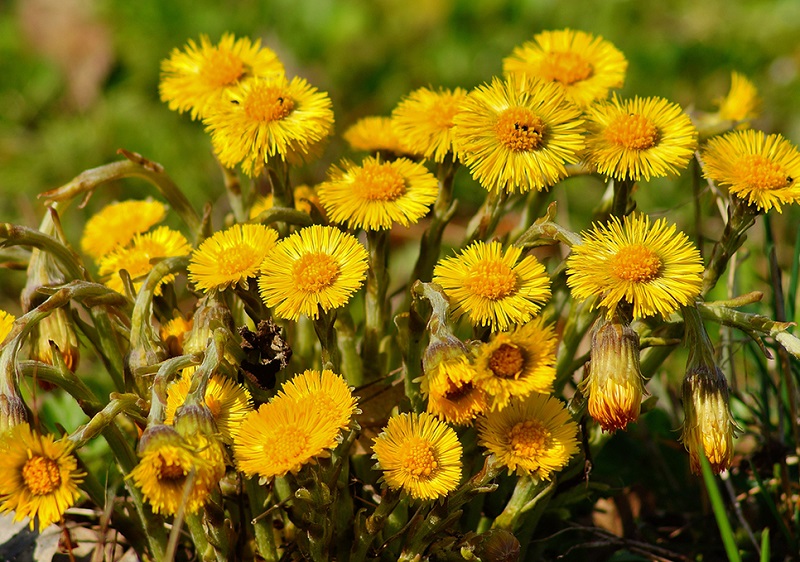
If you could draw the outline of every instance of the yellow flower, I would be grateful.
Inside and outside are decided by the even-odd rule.
[[[238,384],[227,376],[216,374],[209,378],[204,398],[205,403],[213,418],[220,435],[225,443],[231,443],[242,422],[249,412],[253,410],[251,394],[246,388]],[[193,375],[195,368],[187,368],[182,371],[182,376],[167,387],[167,400],[164,424],[172,425],[177,409],[183,406],[190,389]]]
[[[732,132],[722,136],[710,139],[702,152],[705,176],[728,189],[734,195],[766,212],[774,207],[780,214],[782,205],[800,202],[800,188],[797,183],[800,176],[800,152],[788,141],[778,134],[765,135],[762,131],[746,130]]]
[[[213,46],[207,36],[201,34],[199,47],[193,40],[189,40],[185,50],[173,49],[169,59],[162,61],[161,67],[162,73],[159,88],[162,101],[168,102],[170,110],[176,110],[182,113],[189,110],[192,119],[203,118],[209,105],[221,98],[226,90],[249,77],[258,76],[283,75],[284,68],[274,52],[267,48],[261,48],[259,39],[252,43],[248,38],[235,39],[234,35],[225,33],[217,46]]]
[[[82,482],[84,474],[78,470],[77,460],[72,454],[73,444],[67,439],[55,440],[53,435],[43,435],[33,431],[27,423],[21,423],[8,430],[0,436],[0,513],[14,511],[14,522],[30,517],[30,529],[34,528],[34,517],[38,518],[41,531],[52,523],[60,521],[64,512],[73,505],[79,496],[78,484]]]
[[[319,185],[317,191],[322,205],[333,222],[346,224],[351,228],[362,228],[366,230],[388,229],[396,222],[406,226],[414,223],[427,214],[430,205],[435,202],[438,194],[438,180],[423,165],[401,158],[388,162],[372,157],[366,157],[360,167],[344,159],[340,167],[332,166],[328,181]]]
[[[432,500],[445,496],[457,488],[460,482],[462,469],[461,465],[462,447],[454,430],[433,416],[426,413],[417,414],[413,413],[393,416],[388,421],[387,427],[374,439],[373,451],[377,463],[376,468],[383,471],[382,480],[393,490],[402,490],[415,499]]]
[[[392,125],[396,134],[411,151],[438,162],[443,162],[448,153],[453,152],[454,119],[467,95],[467,91],[459,87],[453,90],[441,88],[437,92],[427,88],[421,88],[412,92],[402,100],[392,113]]]
[[[488,449],[488,453],[494,454],[501,466],[507,467],[510,473],[514,471],[519,475],[529,474],[548,481],[554,472],[560,470],[568,464],[570,458],[578,452],[577,432],[579,426],[572,419],[561,401],[551,396],[535,393],[522,400],[513,400],[504,410],[490,412],[477,422],[479,443]]]
[[[143,435],[139,447],[140,461],[128,476],[142,492],[147,501],[151,504],[153,512],[173,516],[183,504],[187,513],[195,513],[206,503],[224,473],[224,467],[203,456],[198,446],[185,439],[169,426],[159,425],[148,428]],[[184,492],[189,492],[184,505]]]
[[[434,270],[433,282],[441,285],[454,307],[453,312],[457,317],[467,313],[473,325],[489,326],[493,330],[507,330],[515,324],[522,324],[529,321],[550,297],[550,281],[544,267],[532,256],[527,256],[520,260],[522,249],[512,246],[503,251],[500,242],[486,243],[479,241],[469,246],[458,257],[441,259]]]
[[[488,403],[485,391],[474,383],[476,372],[466,356],[462,355],[445,359],[437,363],[431,368],[427,368],[421,383],[422,394],[428,398],[427,411],[448,422],[457,425],[469,425],[475,417],[485,411]]]
[[[409,152],[400,138],[394,131],[391,117],[375,116],[367,116],[358,120],[344,132],[343,137],[352,150],[371,152],[390,152],[398,155],[405,154]]]
[[[585,32],[565,29],[557,31],[545,31],[534,36],[533,40],[515,48],[510,56],[503,60],[504,75],[523,74],[559,84],[563,88],[568,99],[579,106],[584,107],[596,100],[606,99],[610,89],[623,87],[627,65],[625,57],[614,45],[600,37]]]
[[[591,355],[589,376],[580,383],[579,387],[588,398],[588,411],[592,418],[599,423],[603,430],[612,432],[618,429],[624,429],[628,423],[636,421],[639,416],[644,388],[644,381],[639,364],[640,352],[638,335],[630,326],[615,319],[608,321],[600,318],[592,331],[591,340]]]
[[[241,286],[246,289],[248,279],[257,275],[261,264],[269,251],[275,246],[278,236],[275,230],[259,224],[236,224],[223,231],[219,231],[204,241],[192,254],[188,268],[188,276],[197,288],[205,292],[212,290],[224,290],[230,287]]]
[[[312,206],[321,208],[319,201],[314,189],[306,185],[298,185],[294,190],[294,205],[295,209],[310,215]],[[249,219],[254,220],[263,212],[273,207],[273,196],[271,193],[264,196],[258,197],[251,207],[249,214]]]
[[[307,406],[306,401],[297,402],[291,399],[277,399],[248,414],[234,438],[234,455],[237,467],[249,477],[257,474],[265,478],[284,475],[290,472],[298,472],[303,465],[314,462],[315,457],[329,455],[329,450],[336,447],[340,429],[336,422],[323,413]]]
[[[599,102],[586,109],[589,133],[586,139],[586,155],[590,164],[603,174],[620,180],[648,180],[652,177],[660,177],[676,173],[687,165],[696,147],[697,132],[690,119],[680,106],[658,97],[638,98],[622,101],[615,95],[610,102]]]
[[[144,232],[165,218],[167,209],[163,203],[147,200],[141,201],[129,200],[115,203],[106,206],[87,221],[81,241],[81,247],[84,252],[96,260],[105,256],[117,248],[126,246],[136,234]]]
[[[101,276],[108,276],[105,282],[107,286],[118,292],[123,293],[123,283],[118,273],[123,269],[127,271],[134,282],[134,288],[138,291],[143,279],[152,269],[151,260],[161,258],[187,255],[191,250],[187,240],[181,233],[165,227],[160,227],[153,231],[143,234],[136,234],[128,247],[120,248],[105,256],[99,261],[99,272]],[[162,279],[162,284],[169,283],[175,278],[172,274]]]
[[[356,238],[333,227],[314,225],[305,228],[280,241],[265,259],[261,266],[262,274],[259,279],[260,294],[266,304],[278,317],[296,320],[302,315],[314,318],[318,317],[320,307],[325,311],[344,306],[361,286],[366,276],[368,253]]]
[[[6,311],[0,310],[0,343],[1,345],[10,332],[16,319],[14,315],[10,314]]]
[[[479,86],[468,95],[455,119],[455,135],[454,144],[462,161],[468,166],[473,177],[488,191],[526,192],[535,189],[540,191],[554,184],[567,175],[565,163],[577,163],[579,152],[584,148],[583,127],[579,109],[565,99],[565,94],[557,84],[523,76],[512,75],[504,81],[494,78],[491,84]]]
[[[552,391],[552,385],[555,378],[555,354],[557,341],[555,332],[551,326],[546,325],[540,316],[525,324],[516,326],[513,330],[493,334],[489,342],[480,344],[474,351],[476,376],[474,382],[488,394],[491,399],[491,408],[495,410],[504,408],[512,397],[525,397],[533,392],[546,393]]]
[[[689,304],[699,295],[702,285],[703,266],[699,252],[684,233],[676,231],[676,227],[661,219],[652,224],[646,215],[625,216],[622,222],[614,216],[608,224],[596,224],[592,230],[585,234],[583,243],[573,247],[567,262],[567,282],[575,299],[582,300],[598,297],[592,306],[604,307],[607,311],[607,318],[611,318],[620,302],[625,301],[633,305],[633,319],[659,314],[665,318],[682,306]]]
[[[745,121],[757,117],[761,106],[761,100],[758,96],[757,90],[754,84],[743,75],[736,72],[731,72],[731,85],[730,90],[725,97],[717,101],[719,108],[718,114],[721,119],[736,121]]]
[[[193,325],[193,321],[184,319],[179,312],[175,317],[162,325],[159,332],[161,340],[163,341],[169,352],[170,357],[176,357],[184,353],[183,345]]]
[[[320,414],[324,418],[326,423],[343,430],[349,426],[353,415],[358,411],[355,398],[350,387],[342,377],[329,370],[318,371],[314,370],[307,370],[284,383],[274,400],[284,399],[293,401]]]
[[[260,174],[269,158],[279,157],[284,160],[296,161],[298,156],[313,150],[324,139],[331,134],[334,119],[329,96],[311,86],[303,78],[295,77],[291,81],[282,76],[256,77],[242,82],[227,92],[225,100],[218,102],[210,108],[204,118],[215,151],[221,163],[227,167],[232,168],[239,164],[247,175],[254,177]]]

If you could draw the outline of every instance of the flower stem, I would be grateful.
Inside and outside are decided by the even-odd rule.
[[[473,218],[468,225],[466,238],[463,246],[467,246],[473,242],[480,240],[486,240],[495,228],[505,207],[505,204],[508,198],[508,193],[504,190],[500,189],[496,189],[489,192],[477,214]]]
[[[535,509],[533,514],[537,523],[551,493],[555,490],[555,480],[549,482],[536,479],[530,475],[526,475],[519,478],[511,497],[500,515],[495,518],[492,528],[501,529],[513,532],[521,528],[529,517],[528,512]]]
[[[364,370],[364,382],[369,382],[381,376],[383,369],[383,363],[380,351],[381,340],[386,332],[388,306],[387,299],[388,279],[389,230],[367,231],[367,247],[369,251],[369,260],[370,266],[367,277],[365,299],[365,328],[362,346],[362,359]]]
[[[257,478],[247,478],[245,481],[245,488],[247,497],[249,501],[250,510],[253,517],[252,522],[256,547],[258,554],[267,562],[276,562],[279,558],[273,533],[272,519],[272,515],[260,516],[266,504],[267,497],[264,487],[259,485]]]
[[[715,243],[707,266],[703,274],[703,282],[701,294],[704,297],[713,289],[719,278],[725,270],[730,259],[746,240],[746,233],[749,228],[754,225],[758,212],[756,208],[737,198],[732,196],[728,209],[728,220],[721,239]]]
[[[318,310],[318,317],[313,319],[313,324],[315,332],[320,342],[321,348],[321,359],[322,369],[329,369],[337,373],[339,372],[340,360],[335,329],[336,311],[325,311],[320,307]]]

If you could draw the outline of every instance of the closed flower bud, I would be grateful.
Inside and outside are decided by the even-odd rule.
[[[621,322],[616,317],[611,320],[599,319],[593,329],[591,341],[591,354],[589,376],[581,383],[580,388],[588,398],[588,410],[593,419],[599,423],[603,430],[612,432],[618,429],[624,429],[628,423],[636,421],[639,415],[644,388],[644,381],[639,364],[639,339],[637,333],[628,325]]]
[[[54,365],[54,361],[52,352],[51,341],[57,346],[63,357],[65,364],[70,371],[74,372],[79,362],[79,352],[77,335],[68,312],[63,308],[57,308],[50,315],[44,318],[34,327],[31,337],[31,359]]]

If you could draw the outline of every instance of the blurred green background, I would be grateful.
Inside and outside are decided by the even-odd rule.
[[[602,35],[623,51],[630,63],[623,95],[660,95],[689,107],[712,110],[713,101],[726,93],[731,69],[741,71],[755,82],[765,100],[763,116],[753,125],[800,142],[800,3],[796,0],[705,1],[671,0],[656,2],[613,0],[587,2],[468,0],[240,0],[226,3],[190,0],[124,2],[120,0],[21,0],[0,5],[0,217],[34,226],[44,210],[34,195],[63,184],[83,170],[117,160],[116,150],[122,146],[161,163],[197,206],[221,196],[221,177],[201,124],[170,111],[158,100],[159,63],[174,49],[205,32],[215,43],[224,31],[259,39],[279,54],[290,74],[299,74],[329,94],[334,101],[338,134],[364,114],[388,114],[403,95],[420,86],[474,87],[501,72],[501,61],[512,49],[542,30],[570,27]],[[653,201],[639,203],[650,213],[683,206],[692,198],[685,182],[656,182],[647,190]],[[152,194],[150,187],[133,180],[98,193],[89,204],[90,211],[116,198]],[[334,140],[322,160],[301,173],[300,181],[321,181],[328,164],[345,154],[343,143]],[[585,181],[568,182],[565,196],[572,212],[587,211],[601,192],[582,198]],[[22,275],[0,272],[5,297],[16,299]],[[73,215],[65,219],[66,232],[78,235],[83,219]],[[779,219],[793,225],[799,215],[795,207]],[[470,181],[462,171],[460,182]]]

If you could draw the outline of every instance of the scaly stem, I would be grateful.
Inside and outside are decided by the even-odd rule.
[[[538,513],[537,522],[543,508],[547,502],[541,501],[548,498],[555,489],[555,481],[543,481],[528,475],[519,478],[511,497],[500,515],[496,518],[491,528],[503,529],[513,533],[523,526],[528,513],[538,507],[534,513]]]
[[[336,310],[325,311],[320,307],[318,310],[318,317],[312,320],[315,332],[320,342],[321,348],[321,363],[323,369],[330,369],[338,374],[340,366],[340,360],[336,332],[334,328],[336,317]]]
[[[385,230],[367,231],[367,247],[369,251],[369,259],[370,267],[367,276],[365,298],[365,327],[362,351],[362,359],[364,370],[364,382],[369,382],[381,376],[383,369],[383,363],[380,351],[381,340],[386,332],[387,322],[387,292],[389,279],[388,270],[389,230]]]
[[[484,202],[478,212],[468,224],[467,233],[463,246],[467,246],[473,242],[480,240],[486,240],[494,230],[505,207],[505,204],[508,198],[508,193],[504,190],[500,189],[496,189],[489,192]]]
[[[253,526],[255,542],[258,555],[268,562],[277,562],[279,558],[273,533],[272,515],[260,516],[265,509],[267,496],[264,487],[259,485],[257,478],[247,478],[245,481],[245,488],[247,497],[249,501],[250,509],[253,518],[251,522]]]
[[[728,220],[721,239],[715,243],[707,266],[703,274],[703,284],[701,294],[704,297],[713,289],[719,278],[725,270],[729,261],[735,252],[739,249],[746,239],[746,233],[749,228],[754,225],[759,212],[756,208],[733,196],[728,207]]]

